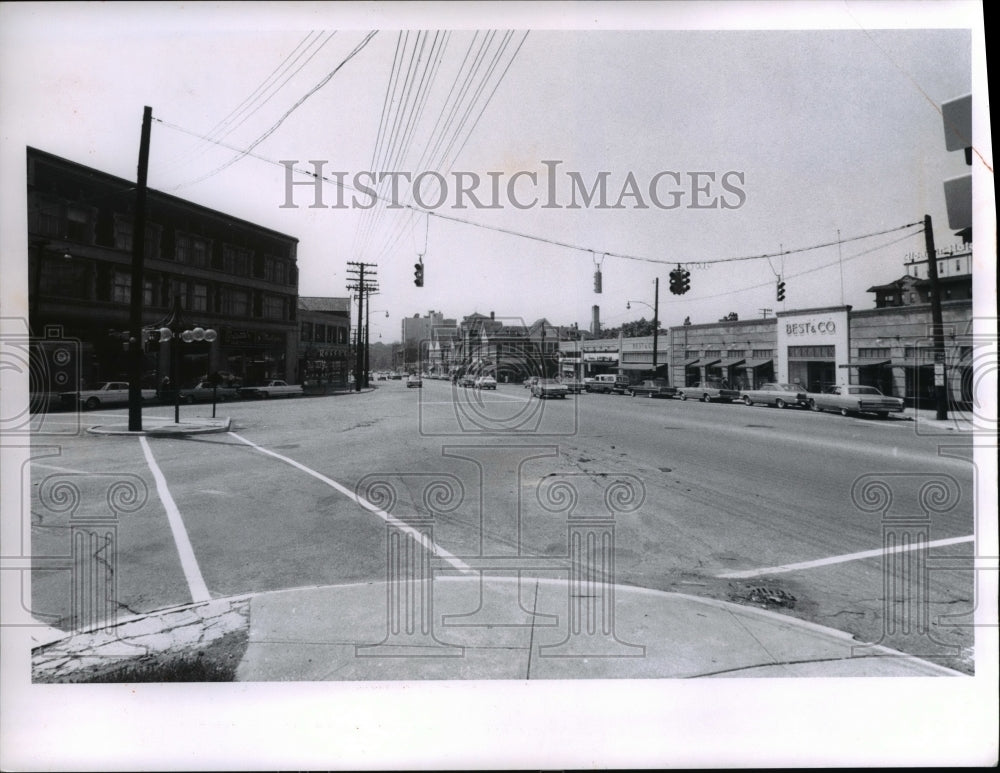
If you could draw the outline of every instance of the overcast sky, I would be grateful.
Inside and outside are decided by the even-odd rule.
[[[661,324],[711,322],[733,310],[745,319],[765,308],[780,310],[848,303],[863,309],[874,305],[867,287],[902,276],[904,256],[925,246],[917,227],[853,242],[849,239],[933,217],[938,246],[955,242],[946,222],[942,180],[967,172],[961,152],[946,153],[939,105],[972,89],[972,34],[939,4],[910,4],[911,14],[877,17],[871,4],[841,5],[832,17],[814,13],[831,7],[816,3],[763,17],[740,3],[645,4],[613,25],[635,29],[597,30],[578,5],[561,23],[589,31],[553,30],[550,16],[450,13],[429,26],[411,12],[362,15],[352,6],[241,7],[239,14],[211,8],[115,5],[5,7],[3,11],[4,126],[25,144],[134,180],[143,105],[154,108],[149,185],[299,238],[300,295],[345,295],[347,260],[376,262],[383,294],[372,302],[386,340],[399,336],[399,318],[434,309],[456,318],[474,311],[588,327],[594,303],[608,327],[646,315],[654,298],[653,279],[659,275]],[[435,215],[353,206],[315,209],[311,189],[297,185],[287,209],[284,160],[308,170],[314,160],[349,184],[363,172],[469,172],[481,177],[477,198],[490,204],[490,173],[501,183],[497,209],[456,208],[456,178],[447,175],[448,196],[439,207],[433,178],[423,199]],[[572,172],[589,188],[604,174],[608,207],[548,208],[547,162],[558,161],[556,204],[570,204]],[[690,293],[680,298],[666,289],[674,262],[693,262]],[[757,26],[766,18],[772,27],[839,25],[839,30],[672,30],[668,27]],[[845,243],[765,260],[710,262],[836,242]],[[425,287],[413,287],[413,263],[424,252]],[[787,278],[785,305],[775,301],[775,273]],[[593,292],[594,261],[601,262],[603,293]],[[885,20],[939,29],[883,29]],[[324,185],[323,204],[336,204],[337,187]],[[534,236],[537,240],[478,227],[470,222]],[[512,35],[476,31],[516,26]],[[398,200],[413,204],[405,181]]]

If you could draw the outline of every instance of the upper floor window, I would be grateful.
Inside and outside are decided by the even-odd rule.
[[[177,234],[175,248],[175,256],[177,261],[194,267],[205,268],[209,266],[211,247],[210,240],[200,237],[187,234]]]
[[[223,270],[230,274],[238,276],[249,276],[252,263],[252,251],[245,248],[238,247],[224,243],[223,248]]]
[[[112,295],[112,300],[117,303],[130,303],[131,297],[131,273],[122,271],[115,271],[113,276]]]
[[[116,249],[129,252],[133,249],[133,221],[126,215],[115,215],[114,230],[114,245]],[[145,229],[144,256],[149,259],[159,259],[161,255],[161,246],[162,226],[152,223],[147,223]]]
[[[264,296],[263,301],[263,317],[266,319],[283,320],[285,316],[286,298],[275,296]]]
[[[233,288],[225,288],[221,294],[222,308],[221,310],[223,314],[238,317],[245,317],[249,315],[249,293],[244,291]]]

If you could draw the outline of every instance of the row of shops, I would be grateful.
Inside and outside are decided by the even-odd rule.
[[[945,345],[945,362],[935,367],[929,303],[855,311],[848,305],[781,312],[770,318],[684,325],[662,331],[655,337],[559,341],[559,372],[563,376],[583,379],[606,373],[625,375],[633,382],[653,377],[666,379],[672,385],[693,385],[703,381],[724,381],[734,388],[755,388],[769,381],[802,385],[810,392],[821,392],[834,385],[858,384],[877,387],[885,394],[904,398],[909,405],[924,406],[933,404],[936,379],[944,379],[954,403],[970,403],[973,398],[972,367],[975,354],[971,299],[942,303]]]

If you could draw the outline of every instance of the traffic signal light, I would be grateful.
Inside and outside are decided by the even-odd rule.
[[[597,295],[602,293],[602,275],[599,269],[594,274],[594,291]]]
[[[776,293],[777,301],[781,302],[785,300],[785,282],[779,277],[777,284]]]
[[[672,294],[682,294],[681,285],[681,271],[678,267],[678,269],[671,270],[669,277],[670,277],[670,285],[669,289]]]
[[[690,288],[690,272],[686,270],[681,270],[680,277],[680,285],[679,294],[683,294],[687,292]]]
[[[422,287],[424,283],[424,266],[421,261],[414,265],[415,272],[414,277],[414,284],[418,287]]]

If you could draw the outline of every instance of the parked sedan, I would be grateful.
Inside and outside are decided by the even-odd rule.
[[[420,376],[415,374],[411,374],[406,381],[406,388],[422,388],[422,381]]]
[[[539,378],[531,387],[531,395],[540,398],[558,397],[563,399],[567,396],[568,392],[567,386],[556,379]]]
[[[846,416],[852,413],[873,413],[882,418],[887,417],[890,412],[902,413],[905,407],[902,399],[883,395],[877,388],[868,386],[836,386],[823,393],[809,394],[809,405],[814,411],[834,410]]]
[[[808,407],[810,401],[804,388],[796,385],[776,383],[766,383],[755,389],[742,390],[742,400],[748,406],[758,403],[783,408],[796,405]]]
[[[463,375],[458,380],[457,385],[463,387],[474,387],[475,383],[475,378],[470,375]]]
[[[475,389],[489,389],[496,390],[497,383],[494,377],[486,375],[488,376],[481,376],[475,380],[474,385]]]
[[[562,379],[562,383],[566,386],[569,393],[578,394],[584,392],[585,388],[584,382],[574,377],[570,377]]]
[[[235,387],[219,385],[215,388],[209,381],[203,381],[190,388],[182,388],[180,395],[181,401],[189,404],[195,402],[211,402],[214,400],[218,402],[223,402],[237,399],[238,393]]]
[[[721,401],[726,402],[740,398],[739,390],[724,387],[718,382],[705,381],[692,386],[679,387],[678,392],[681,400],[696,399],[704,402]]]

